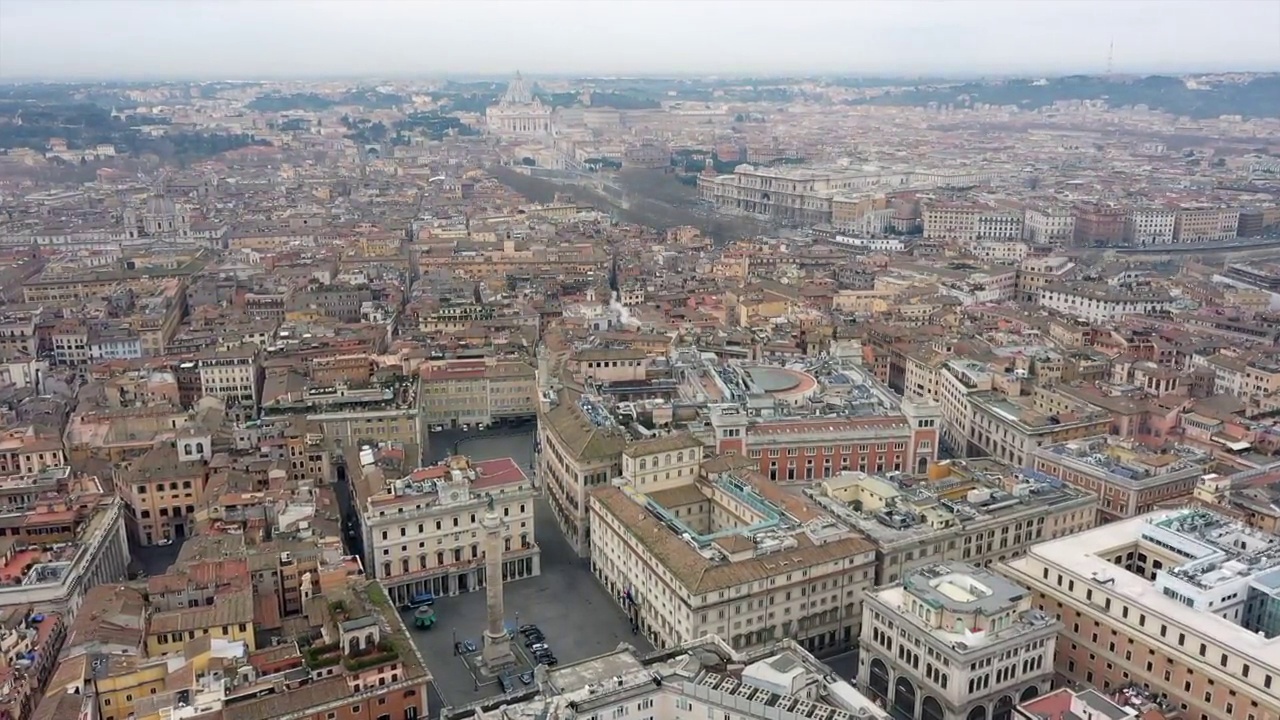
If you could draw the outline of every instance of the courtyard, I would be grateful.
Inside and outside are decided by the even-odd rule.
[[[547,502],[539,499],[535,505],[535,538],[541,547],[541,575],[507,583],[504,587],[506,625],[513,630],[524,624],[537,624],[561,666],[614,650],[619,642],[628,642],[644,652],[653,648],[641,635],[633,635],[627,617],[593,576],[586,561],[578,558],[561,535]],[[502,693],[497,682],[472,672],[466,660],[455,655],[454,644],[469,641],[478,649],[482,646],[487,613],[484,591],[476,591],[463,595],[439,598],[435,604],[437,624],[429,630],[412,629],[412,610],[402,616],[434,677],[434,691],[430,699],[432,717],[444,706],[459,706]],[[531,430],[506,436],[461,438],[458,451],[479,460],[511,456],[524,466],[532,456],[533,434]],[[522,687],[517,674],[532,671],[532,659],[524,647],[523,637],[516,636],[515,647],[518,663],[509,673],[515,687]],[[442,442],[434,444],[447,454],[449,447]]]

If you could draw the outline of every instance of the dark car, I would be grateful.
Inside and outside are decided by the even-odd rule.
[[[553,655],[548,655],[546,656],[542,656],[537,658],[539,664],[550,666],[554,666],[558,664],[557,658]]]
[[[526,633],[532,631],[538,631],[539,629],[537,625],[531,624],[526,624],[519,627],[519,632]]]
[[[499,675],[498,679],[503,693],[508,693],[512,691],[513,687],[512,681],[507,675],[503,674],[504,675]]]
[[[539,646],[545,646],[546,644],[543,638],[531,638],[525,641],[525,647],[531,649],[531,650],[536,648]]]
[[[456,655],[462,655],[466,653],[465,647],[462,642],[454,642],[454,650]]]

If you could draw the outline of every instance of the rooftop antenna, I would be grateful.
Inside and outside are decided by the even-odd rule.
[[[1113,37],[1109,43],[1108,52],[1106,62],[1106,75],[1111,76],[1113,72],[1114,39]]]

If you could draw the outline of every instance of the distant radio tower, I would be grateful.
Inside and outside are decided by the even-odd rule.
[[[1106,75],[1112,75],[1113,69],[1114,39],[1111,39],[1109,45],[1106,61]]]

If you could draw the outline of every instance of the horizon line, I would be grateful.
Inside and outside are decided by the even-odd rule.
[[[503,72],[441,71],[417,74],[397,73],[308,74],[223,75],[186,76],[178,75],[132,75],[112,76],[90,75],[8,75],[0,73],[0,84],[124,84],[209,83],[228,82],[251,83],[276,82],[372,81],[379,80],[402,82],[448,80],[471,80],[508,79],[517,72],[527,77],[565,80],[688,79],[793,79],[800,80],[837,78],[899,80],[937,79],[942,80],[964,80],[1085,77],[1133,77],[1241,74],[1268,75],[1280,74],[1280,66],[1269,69],[1234,68],[1170,69],[1140,69],[1108,72],[1104,69],[1040,71],[1034,69],[1002,71],[856,71],[826,70],[779,72],[738,71],[730,72],[681,71],[605,72],[527,72],[519,69]]]

